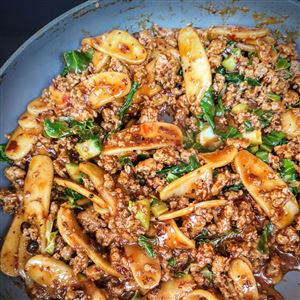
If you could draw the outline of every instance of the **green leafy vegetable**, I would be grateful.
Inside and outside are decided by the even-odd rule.
[[[254,108],[253,113],[258,116],[258,119],[262,128],[269,126],[271,117],[273,113],[271,112],[273,111],[264,111],[261,109],[255,109]]]
[[[157,199],[156,199],[151,202],[151,211],[154,216],[157,217],[163,214],[169,210],[168,205],[164,202]]]
[[[280,174],[284,181],[288,183],[292,182],[297,180],[295,164],[292,160],[288,159],[282,159],[281,162]]]
[[[259,146],[257,145],[253,146],[251,146],[246,149],[251,153],[254,154],[259,150]]]
[[[254,79],[246,77],[244,77],[244,75],[236,73],[227,73],[229,74],[225,74],[225,80],[228,82],[230,82],[235,84],[239,84],[245,81],[251,86],[261,86],[261,82],[258,81]]]
[[[138,238],[137,243],[138,241],[138,245],[144,248],[146,252],[149,257],[154,258],[156,257],[156,255],[153,249],[153,246],[157,245],[157,239],[155,238],[149,238],[143,235],[139,235]]]
[[[209,233],[207,229],[205,227],[200,234],[199,234],[194,238],[196,241],[202,243],[200,242],[205,242],[206,238],[207,237]]]
[[[257,151],[255,154],[256,156],[264,162],[267,163],[269,163],[269,153],[266,151]]]
[[[132,298],[129,300],[140,300],[141,299],[141,295],[140,295],[139,291],[136,291]]]
[[[55,250],[55,240],[58,233],[58,231],[55,231],[50,233],[49,240],[47,240],[47,244],[46,251],[48,254],[53,255]]]
[[[214,236],[208,236],[208,234],[204,235],[203,232],[201,238],[199,235],[195,238],[196,240],[197,241],[201,243],[209,243],[213,245],[213,246],[217,246],[220,243],[227,239],[233,238],[240,234],[240,231],[236,230],[233,230],[229,232],[218,236],[212,235]]]
[[[184,147],[188,149],[192,147],[194,145],[195,141],[195,136],[196,136],[195,132],[190,132],[192,131],[187,130],[184,135],[183,138]]]
[[[83,208],[78,205],[77,206],[77,201],[84,198],[84,196],[77,192],[69,188],[65,188],[65,196],[67,199],[71,208],[76,208],[82,210]]]
[[[224,67],[223,66],[219,66],[216,70],[216,73],[223,75],[227,74],[226,73],[226,71]]]
[[[277,60],[277,63],[275,67],[275,71],[278,71],[288,69],[291,65],[289,61],[287,59],[280,56],[279,56]]]
[[[209,282],[212,282],[213,278],[213,273],[207,266],[202,269],[200,271],[203,276],[209,280]]]
[[[238,191],[242,189],[243,188],[243,184],[241,183],[239,184],[234,185],[227,187],[223,188],[224,193],[225,192],[230,191]]]
[[[285,133],[278,131],[274,131],[270,133],[264,136],[263,135],[262,142],[263,140],[263,145],[265,145],[271,149],[272,149],[276,146],[281,145],[286,143],[285,137],[286,137]]]
[[[261,82],[258,81],[254,79],[250,78],[245,78],[246,82],[251,86],[261,86]]]
[[[266,94],[267,98],[273,101],[280,101],[281,100],[281,96],[276,94],[267,94],[267,96]]]
[[[102,146],[97,136],[95,136],[83,142],[79,143],[78,142],[75,146],[76,151],[79,153],[81,159],[86,160],[88,160],[100,154],[102,150]]]
[[[144,160],[150,157],[149,154],[144,154],[146,153],[142,154],[144,153],[140,154],[138,154],[137,157],[137,161],[139,162]]]
[[[120,157],[118,160],[118,161],[121,165],[122,166],[128,165],[133,166],[134,166],[134,165],[132,161],[129,157]]]
[[[168,173],[166,177],[166,180],[170,183],[179,178],[179,177],[175,175],[172,173]]]
[[[46,241],[46,252],[52,256],[55,250],[55,239],[58,232],[59,231],[56,231],[52,232],[54,223],[54,220],[49,218],[46,223],[45,235]]]
[[[246,131],[246,132],[250,132],[254,130],[255,128],[254,126],[253,128],[251,121],[247,120],[243,122],[244,127]]]
[[[209,88],[204,95],[201,101],[200,105],[206,119],[209,123],[212,128],[214,129],[215,126],[214,121],[215,116],[216,112],[214,101],[214,96],[212,87],[210,86]]]
[[[228,126],[226,129],[221,131],[221,130],[214,132],[224,140],[228,139],[229,138],[240,138],[242,136],[240,132],[236,128],[232,126]]]
[[[223,104],[222,100],[222,96],[220,94],[217,99],[218,103],[218,104],[216,112],[216,116],[224,116],[226,111],[226,109]]]
[[[269,256],[269,254],[268,241],[271,239],[273,230],[273,225],[271,222],[267,224],[263,230],[262,234],[261,235],[258,243],[257,250],[266,255]]]
[[[56,120],[52,122],[48,119],[44,119],[44,132],[47,137],[56,138],[61,138],[73,135],[77,135],[83,140],[89,139],[96,133],[99,131],[99,128],[93,121],[89,120],[81,122],[74,120],[70,120],[70,118],[61,118],[61,120]]]
[[[248,65],[252,65],[254,57],[255,57],[255,52],[248,52],[248,57],[249,61]]]
[[[46,134],[47,137],[56,138],[60,138],[68,136],[71,134],[70,129],[64,122],[56,120],[57,121],[52,122],[48,119],[45,119],[44,122],[44,130]]]
[[[226,71],[231,72],[233,72],[236,67],[237,64],[236,57],[235,55],[231,55],[229,56],[225,59],[223,60],[222,65],[224,68],[225,66]]]
[[[64,69],[61,76],[65,76],[67,73],[72,72],[77,74],[81,74],[88,66],[92,59],[93,55],[94,52],[92,48],[85,52],[81,52],[76,50],[66,51],[65,51],[63,55],[64,57],[65,65]]]
[[[132,85],[131,90],[127,96],[127,97],[121,109],[120,110],[119,115],[122,122],[127,111],[131,105],[133,100],[133,97],[136,92],[138,88],[139,84],[136,80]]]
[[[0,144],[0,162],[8,162],[10,161],[6,155],[5,150],[6,144]]]
[[[186,266],[184,270],[179,272],[175,272],[174,275],[175,278],[180,278],[185,276],[189,273],[192,261],[194,260],[189,256],[189,258]]]
[[[225,74],[225,80],[228,82],[234,83],[235,84],[239,84],[244,81],[244,76],[237,73],[228,73],[230,74]]]
[[[198,160],[195,156],[190,156],[188,164],[184,162],[179,165],[168,167],[163,168],[161,171],[157,171],[158,174],[167,174],[170,180],[174,180],[186,173],[188,173],[200,167],[200,164]]]
[[[172,267],[173,268],[175,268],[177,264],[177,262],[175,258],[174,257],[170,257],[172,258],[168,259],[168,265]]]

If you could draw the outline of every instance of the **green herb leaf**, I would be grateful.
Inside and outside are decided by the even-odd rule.
[[[287,59],[280,56],[279,56],[277,60],[277,63],[275,67],[275,71],[283,70],[288,69],[291,65],[289,61]]]
[[[271,239],[273,230],[273,225],[270,221],[265,227],[261,235],[258,243],[257,250],[266,255],[269,256],[269,254],[268,241]]]
[[[256,156],[264,162],[267,163],[269,163],[269,159],[268,156],[269,158],[269,153],[266,151],[257,151],[255,154]]]
[[[292,160],[288,159],[282,159],[281,162],[280,174],[283,180],[288,183],[291,182],[292,182],[297,180],[295,164]]]
[[[243,75],[241,75],[237,73],[228,73],[230,74],[225,74],[225,79],[228,83],[229,82],[236,84],[239,84],[245,80]]]
[[[143,235],[139,235],[138,238],[137,243],[138,241],[138,245],[144,248],[146,252],[149,257],[154,258],[156,257],[156,255],[153,249],[153,246],[157,245],[157,239],[155,238],[149,238]]]
[[[48,119],[45,119],[44,122],[44,130],[46,134],[47,137],[56,138],[60,138],[68,136],[71,134],[70,128],[64,122],[56,120],[57,121],[52,122]]]
[[[244,127],[246,131],[246,132],[250,132],[254,130],[255,128],[254,126],[253,128],[251,121],[247,120],[243,122]]]
[[[187,130],[184,135],[183,138],[184,147],[188,149],[192,147],[194,145],[195,141],[195,135],[196,135],[195,133],[188,130]]]
[[[166,179],[166,180],[170,183],[175,180],[179,178],[179,177],[175,175],[172,173],[168,173]]]
[[[132,298],[129,300],[140,300],[141,298],[139,291],[136,291]]]
[[[281,96],[276,94],[267,94],[266,96],[268,97],[266,98],[276,102],[279,101],[281,101]]]
[[[0,144],[0,162],[10,162],[10,161],[6,155],[5,150],[6,144]]]
[[[228,139],[229,138],[240,138],[242,136],[240,132],[234,127],[232,126],[228,126],[225,130],[221,131],[216,131],[215,133],[219,136],[224,140]]]
[[[65,195],[68,201],[71,208],[76,208],[82,210],[83,208],[77,205],[77,201],[84,198],[84,196],[77,192],[69,188],[65,188]]]
[[[262,142],[263,140],[263,145],[265,145],[271,149],[272,149],[276,146],[281,145],[286,143],[285,137],[286,137],[285,133],[278,131],[274,131],[272,132],[264,136],[263,135]]]
[[[82,122],[76,121],[69,118],[60,118],[63,120],[56,120],[52,122],[48,119],[44,119],[44,132],[47,137],[56,138],[61,138],[73,135],[78,135],[82,140],[86,140],[92,138],[99,130],[99,128],[93,121],[89,120]]]
[[[245,78],[246,82],[251,86],[261,86],[261,82],[258,81],[254,79],[250,78]]]
[[[209,233],[207,229],[205,228],[204,228],[201,233],[197,235],[194,239],[198,242],[201,243],[201,242],[205,242],[206,238],[207,237]]]
[[[62,73],[64,77],[67,73],[72,72],[77,74],[81,74],[88,66],[92,59],[94,50],[92,48],[85,52],[81,52],[76,50],[66,51],[63,53],[65,63],[65,67]]]
[[[216,73],[223,75],[227,74],[226,73],[226,71],[224,67],[223,66],[219,66],[216,70]]]
[[[240,231],[236,230],[233,230],[229,232],[218,236],[207,236],[207,235],[199,237],[198,235],[195,239],[197,241],[201,243],[201,242],[213,244],[211,245],[216,246],[220,243],[227,239],[233,238],[240,234]]]
[[[261,109],[255,109],[254,108],[253,113],[258,116],[258,119],[262,128],[268,127],[270,123],[270,119],[273,113],[272,111],[264,111]]]
[[[224,193],[225,192],[230,191],[238,191],[242,189],[244,187],[242,183],[239,184],[235,185],[234,185],[227,187],[223,188]]]
[[[175,268],[177,264],[177,262],[175,258],[173,257],[171,257],[168,261],[168,265],[172,267],[173,268]]]
[[[201,274],[206,278],[210,281],[208,282],[212,282],[213,278],[213,272],[211,270],[210,271],[208,267],[204,267],[204,268],[200,270]]]
[[[133,166],[134,166],[134,165],[132,161],[129,157],[120,157],[118,160],[118,161],[121,165],[122,166],[128,165]]]
[[[226,111],[226,110],[223,104],[222,100],[222,96],[220,94],[217,99],[218,103],[218,104],[216,112],[216,116],[224,116]]]
[[[184,162],[179,165],[168,167],[163,168],[161,171],[157,171],[158,174],[166,174],[169,176],[169,180],[173,181],[174,180],[186,173],[188,173],[200,167],[200,165],[198,159],[194,156],[190,156],[189,160],[189,164],[185,163]]]
[[[189,256],[189,258],[186,266],[184,270],[180,272],[179,270],[179,272],[175,272],[174,275],[175,278],[180,278],[185,276],[189,273],[192,261],[194,260]]]
[[[215,126],[214,121],[215,116],[216,112],[214,101],[214,96],[213,91],[211,85],[204,95],[201,101],[200,105],[206,119],[209,123],[212,128],[214,129]]]
[[[48,241],[47,239],[47,244],[46,251],[48,254],[53,255],[55,250],[55,239],[58,233],[58,231],[53,231],[55,232],[51,232]]]
[[[119,115],[122,122],[123,120],[125,115],[128,109],[131,105],[133,100],[133,97],[136,92],[138,88],[139,84],[136,80],[132,85],[131,90],[127,96],[127,97],[121,109],[120,110]]]

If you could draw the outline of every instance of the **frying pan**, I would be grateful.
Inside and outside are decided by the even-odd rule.
[[[88,35],[96,35],[114,28],[121,28],[132,32],[151,27],[154,22],[164,27],[182,27],[190,23],[198,27],[207,27],[212,25],[231,24],[246,26],[254,26],[265,21],[274,24],[267,27],[278,30],[282,33],[289,32],[299,32],[300,24],[300,1],[294,0],[270,1],[272,0],[240,1],[221,0],[213,1],[182,1],[178,0],[168,1],[98,1],[94,0],[85,2],[62,15],[54,20],[37,32],[18,49],[8,60],[0,70],[0,142],[5,143],[4,134],[12,131],[16,126],[17,118],[23,113],[28,102],[41,94],[42,89],[50,84],[53,77],[63,69],[62,56],[63,51],[78,48],[82,38]],[[0,299],[7,300],[15,300],[28,299],[19,279],[13,279],[0,274]],[[300,272],[289,272],[277,288],[287,300],[300,300],[299,286],[300,278]],[[10,223],[10,217],[0,212],[0,237],[4,236]],[[1,175],[0,180],[0,187],[8,184],[2,174],[5,165],[1,164],[0,169]],[[299,52],[300,40],[298,36],[297,45]]]

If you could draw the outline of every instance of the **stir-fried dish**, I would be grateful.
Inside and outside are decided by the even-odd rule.
[[[31,299],[95,299],[153,300],[206,299],[283,299],[274,287],[289,270],[299,270],[300,248],[300,219],[298,202],[300,193],[300,67],[295,44],[278,42],[267,29],[257,28],[226,27],[167,29],[156,27],[132,34],[118,29],[95,37],[83,39],[80,49],[64,52],[65,68],[42,93],[27,106],[27,111],[18,119],[18,127],[8,136],[8,142],[0,148],[1,161],[10,163],[4,172],[12,187],[0,189],[0,197],[4,212],[15,214],[3,244],[1,254],[1,271],[11,277],[22,276]]]

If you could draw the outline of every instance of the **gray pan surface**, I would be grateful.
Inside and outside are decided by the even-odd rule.
[[[282,33],[289,32],[299,32],[300,26],[300,1],[294,0],[281,0],[231,1],[227,0],[207,1],[181,1],[177,0],[169,1],[94,1],[88,1],[58,17],[36,33],[20,47],[0,69],[0,142],[5,143],[4,134],[12,131],[16,126],[17,118],[25,111],[26,105],[34,98],[40,95],[42,90],[50,84],[53,77],[63,69],[62,55],[63,51],[78,48],[82,38],[88,35],[96,35],[115,28],[120,28],[134,32],[151,26],[153,22],[165,27],[182,27],[190,23],[198,27],[207,27],[212,25],[231,24],[245,26],[253,26],[257,24],[253,17],[253,13],[263,21],[272,16],[277,23],[267,27],[274,29],[279,29]],[[28,299],[19,280],[9,278],[0,273],[0,300],[15,300]],[[277,288],[287,300],[300,300],[299,284],[300,272],[289,272]],[[1,242],[10,223],[10,217],[0,211],[0,230]],[[2,174],[4,164],[0,165],[0,187],[8,184]],[[297,42],[298,52],[300,49],[300,40],[298,35]]]

